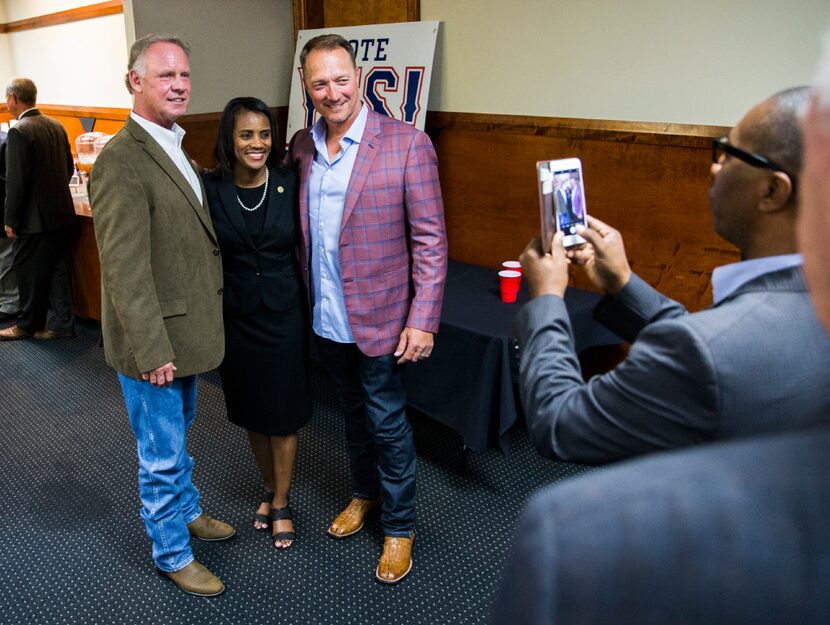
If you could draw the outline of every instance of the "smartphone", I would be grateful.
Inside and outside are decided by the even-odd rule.
[[[584,239],[576,233],[576,225],[587,225],[587,214],[581,162],[577,157],[537,162],[541,223],[542,246],[545,252],[550,251],[550,240],[555,231],[564,232],[564,246],[569,247],[585,243]]]

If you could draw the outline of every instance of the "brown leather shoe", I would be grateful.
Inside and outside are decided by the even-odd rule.
[[[77,335],[72,331],[59,332],[53,330],[45,329],[37,331],[33,334],[33,338],[39,340],[53,340],[61,338],[73,338]]]
[[[328,529],[327,532],[331,537],[340,539],[353,535],[362,529],[367,513],[380,505],[380,499],[374,499],[370,500],[357,498],[353,498],[346,508],[337,516]]]
[[[173,581],[181,590],[190,594],[207,597],[219,595],[223,592],[225,588],[223,582],[207,568],[195,560],[194,560],[178,571],[172,572],[167,572],[157,569],[158,573],[167,577]]]
[[[401,581],[410,571],[412,567],[412,549],[416,532],[412,531],[410,537],[401,537],[385,536],[383,552],[376,570],[376,580],[385,584],[395,584]]]
[[[23,339],[31,337],[32,333],[23,329],[16,325],[0,330],[0,341],[10,341]]]
[[[236,531],[231,525],[216,519],[210,517],[204,513],[187,525],[190,535],[195,537],[203,541],[221,541],[226,540],[235,535]]]

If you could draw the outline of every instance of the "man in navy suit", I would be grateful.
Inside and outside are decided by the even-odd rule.
[[[590,216],[587,228],[577,228],[589,244],[566,252],[560,234],[553,238],[552,253],[543,254],[537,240],[527,247],[521,259],[532,299],[518,314],[514,325],[520,348],[520,389],[531,439],[541,454],[572,461],[601,462],[716,440],[830,423],[830,386],[815,383],[816,377],[830,370],[830,341],[812,311],[796,246],[795,226],[799,200],[796,181],[801,169],[801,139],[797,114],[808,98],[808,88],[783,90],[752,109],[728,135],[714,142],[710,203],[716,232],[741,249],[743,261],[715,269],[712,280],[715,306],[692,314],[645,283],[629,268],[619,231]],[[593,283],[607,295],[595,309],[595,318],[633,344],[626,360],[613,370],[583,382],[563,297],[567,285],[569,261],[582,266]]]
[[[531,500],[516,530],[516,538],[494,606],[493,623],[530,624],[610,623],[663,624],[822,624],[830,622],[830,479],[830,427],[719,444],[696,450],[662,454],[593,473],[542,492]],[[830,329],[830,248],[826,245],[830,229],[830,88],[822,100],[815,95],[804,119],[804,175],[798,180],[802,199],[798,235],[813,304],[826,329]],[[827,386],[827,370],[815,375],[813,384]],[[825,81],[830,86],[830,64]]]

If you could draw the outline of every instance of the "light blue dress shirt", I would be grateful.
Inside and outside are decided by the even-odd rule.
[[[715,268],[712,275],[712,283],[714,304],[718,304],[741,286],[753,279],[764,274],[793,267],[801,266],[804,262],[801,254],[782,255],[758,258],[730,264]]]
[[[312,316],[313,330],[318,336],[341,343],[353,343],[354,339],[349,324],[345,304],[339,260],[339,241],[347,189],[367,120],[367,106],[363,104],[357,117],[345,135],[340,141],[340,152],[330,161],[326,144],[326,130],[325,119],[320,117],[313,127],[311,133],[316,148],[308,187],[309,225],[311,252]]]

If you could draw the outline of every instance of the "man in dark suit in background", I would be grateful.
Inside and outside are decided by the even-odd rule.
[[[6,236],[4,227],[0,232],[0,323],[15,319],[19,311],[19,301],[16,277],[12,269],[13,259],[13,241]],[[7,135],[6,131],[0,131],[0,224],[4,223],[4,212],[6,177],[6,165]]]
[[[21,313],[16,325],[0,331],[0,340],[14,340],[31,337],[44,340],[74,336],[74,314],[71,294],[70,265],[73,228],[76,218],[68,183],[74,171],[73,159],[66,133],[60,123],[40,113],[36,107],[37,88],[28,78],[14,78],[6,89],[6,102],[9,110],[19,121],[9,130],[7,142],[7,173],[4,223],[6,236],[13,239],[13,270],[18,280]]]
[[[712,277],[715,306],[692,314],[648,285],[630,270],[619,231],[589,216],[588,227],[578,230],[589,244],[565,252],[559,234],[550,254],[542,254],[537,241],[526,249],[521,259],[532,299],[517,315],[514,326],[520,345],[520,389],[532,441],[540,453],[571,461],[600,462],[720,439],[793,429],[830,422],[830,386],[815,383],[816,376],[830,370],[830,341],[812,311],[796,246],[795,227],[799,201],[796,182],[801,170],[801,137],[797,114],[808,98],[808,88],[794,88],[776,94],[752,109],[726,136],[714,142],[710,204],[716,232],[741,249],[743,261],[717,268]],[[568,259],[583,266],[591,281],[607,294],[593,313],[599,321],[633,344],[626,360],[613,370],[586,382],[582,379],[562,295],[568,285]]]

